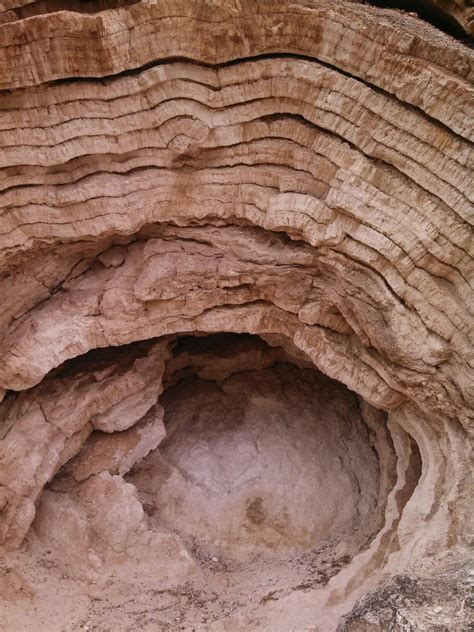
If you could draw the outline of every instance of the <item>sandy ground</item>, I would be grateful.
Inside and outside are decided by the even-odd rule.
[[[149,579],[144,579],[134,567],[117,567],[92,579],[74,577],[74,569],[66,567],[30,535],[25,550],[6,555],[0,562],[0,632],[159,632],[163,631],[184,632],[326,632],[327,627],[315,619],[314,624],[298,625],[298,604],[313,600],[314,589],[323,589],[328,580],[350,561],[350,554],[341,554],[346,545],[328,542],[316,550],[243,564],[228,564],[200,548],[192,551],[197,563],[197,575],[185,584],[151,587]],[[343,620],[339,629],[343,632],[472,632],[474,625],[472,588],[474,583],[474,573],[470,571],[465,550],[459,554],[450,554],[442,561],[435,559],[417,577],[404,575],[391,578],[385,586],[367,595]],[[280,619],[275,614],[279,607],[284,616]]]
[[[126,574],[118,568],[96,579],[78,579],[73,576],[73,569],[68,569],[39,543],[32,538],[23,552],[9,554],[0,564],[1,632],[73,632],[81,630],[110,632],[139,630],[143,631],[240,630],[268,630],[265,614],[266,606],[293,592],[304,591],[323,585],[351,559],[343,544],[336,545],[329,542],[315,550],[242,564],[228,563],[197,547],[192,552],[198,563],[198,576],[183,585],[151,588],[148,581],[128,570]]]

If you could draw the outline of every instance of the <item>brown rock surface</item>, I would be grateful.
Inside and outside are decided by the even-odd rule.
[[[154,521],[185,533],[230,559],[252,558],[264,552],[296,550],[318,544],[329,536],[342,540],[350,533],[360,530],[366,538],[377,528],[373,521],[380,481],[378,462],[369,440],[369,432],[362,420],[356,398],[344,387],[310,370],[302,370],[279,362],[270,369],[240,372],[218,383],[190,377],[167,391],[163,399],[167,437],[159,449],[163,462],[158,470],[148,464],[146,458],[130,478],[140,491],[144,486],[147,506],[152,508]],[[166,480],[161,480],[166,469]]]
[[[469,519],[470,445],[474,391],[472,376],[473,54],[465,39],[472,30],[473,8],[463,0],[425,0],[413,3],[306,0],[105,0],[98,2],[3,0],[0,4],[0,561],[0,630],[175,629],[288,631],[383,629],[430,630],[437,616],[448,629],[468,629],[465,566]]]

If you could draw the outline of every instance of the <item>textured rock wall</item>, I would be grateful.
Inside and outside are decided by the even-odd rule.
[[[216,360],[221,371],[240,372],[247,356],[266,372],[276,361],[314,367],[355,392],[378,459],[377,503],[373,507],[379,531],[318,597],[313,590],[298,607],[301,613],[353,603],[384,575],[404,572],[435,554],[463,550],[467,537],[470,421],[474,396],[472,381],[473,51],[412,13],[345,1],[171,0],[170,2],[0,2],[0,543],[10,549],[21,545],[41,503],[38,531],[45,535],[57,514],[86,515],[82,537],[92,556],[101,554],[91,532],[115,551],[124,549],[98,520],[90,503],[108,488],[117,505],[129,503],[137,511],[130,536],[140,551],[151,533],[136,492],[123,479],[163,438],[162,380],[169,386],[186,376],[198,360],[172,351],[182,335],[224,332],[259,334],[271,346],[263,350],[255,342],[248,353],[231,345],[235,360]],[[462,1],[423,3],[451,17],[466,34],[472,29],[472,9]],[[72,485],[66,511],[55,495]],[[54,489],[41,493],[63,467]]]

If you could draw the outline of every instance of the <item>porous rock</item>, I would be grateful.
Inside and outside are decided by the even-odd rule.
[[[461,577],[468,541],[470,470],[469,461],[474,393],[472,378],[473,53],[465,40],[472,31],[473,10],[465,0],[420,0],[412,10],[403,1],[249,0],[102,0],[96,3],[56,0],[3,0],[0,4],[0,546],[10,568],[38,577],[34,562],[46,547],[71,568],[111,569],[144,594],[151,585],[161,606],[116,616],[90,607],[94,623],[126,630],[200,624],[213,630],[308,629],[401,624],[420,630],[430,620],[420,591],[403,624],[391,612],[368,612],[372,597],[401,577],[421,587],[420,572],[440,577],[448,561],[458,587],[449,593],[452,626],[463,625]],[[29,625],[15,605],[17,589],[2,596],[11,630]],[[62,623],[82,625],[80,615]]]

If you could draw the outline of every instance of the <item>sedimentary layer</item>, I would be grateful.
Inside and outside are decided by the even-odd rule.
[[[473,50],[436,26],[448,14],[469,34],[473,11],[464,2],[421,2],[438,17],[431,23],[412,13],[354,2],[248,0],[80,3],[3,1],[0,10],[0,401],[0,541],[7,548],[21,547],[40,507],[37,532],[45,535],[60,511],[87,513],[87,549],[100,556],[90,523],[114,549],[113,539],[92,508],[94,496],[110,493],[116,506],[129,501],[135,521],[116,546],[123,552],[128,533],[141,552],[149,541],[183,551],[169,539],[156,538],[132,485],[134,468],[140,461],[155,463],[168,429],[163,425],[162,390],[183,388],[183,402],[222,377],[214,364],[230,374],[257,369],[256,384],[279,362],[296,364],[299,371],[318,370],[352,390],[378,462],[370,486],[378,533],[326,587],[301,596],[302,622],[323,608],[328,626],[387,575],[409,572],[432,556],[465,549],[468,508],[469,448],[474,391],[472,381]],[[270,347],[252,339],[248,351],[222,338],[237,359],[224,361],[215,349],[207,355],[179,352],[180,338],[224,333],[259,335]],[[218,386],[211,387],[214,406],[231,407]],[[179,386],[195,370],[193,386]],[[56,495],[71,494],[64,507]]]

